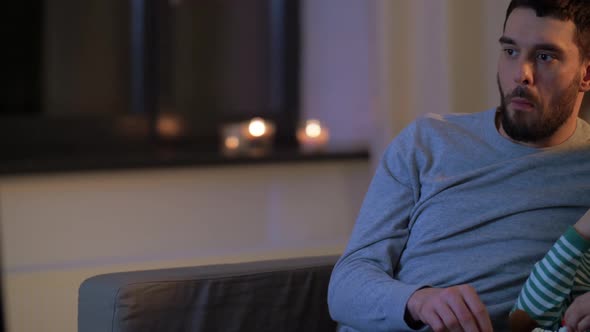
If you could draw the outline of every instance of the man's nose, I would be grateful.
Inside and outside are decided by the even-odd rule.
[[[534,71],[533,66],[530,62],[526,61],[523,61],[518,64],[518,67],[515,74],[514,81],[519,85],[532,85],[534,82]]]

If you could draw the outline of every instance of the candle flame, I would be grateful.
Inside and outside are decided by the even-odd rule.
[[[319,137],[321,134],[322,129],[319,121],[317,120],[307,120],[305,128],[305,132],[308,137],[315,138]]]
[[[263,136],[266,132],[267,130],[265,122],[260,118],[255,118],[250,121],[248,129],[249,133],[254,137],[259,137]]]

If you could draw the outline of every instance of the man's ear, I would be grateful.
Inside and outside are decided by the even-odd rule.
[[[586,92],[590,90],[590,60],[586,60],[582,75],[582,79],[580,83],[580,92]]]

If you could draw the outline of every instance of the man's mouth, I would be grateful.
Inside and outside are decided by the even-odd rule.
[[[516,97],[517,98],[512,98],[510,101],[510,107],[516,110],[528,111],[532,111],[534,108],[534,104],[528,100],[524,98]]]

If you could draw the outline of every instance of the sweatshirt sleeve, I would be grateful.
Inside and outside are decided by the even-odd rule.
[[[406,305],[409,298],[416,290],[425,286],[421,284],[406,284],[394,279],[393,275],[409,235],[409,225],[410,213],[418,196],[417,189],[407,181],[417,176],[410,176],[411,168],[400,154],[399,144],[392,144],[382,159],[367,192],[347,248],[333,270],[328,291],[328,303],[332,318],[340,324],[358,331],[413,331],[405,322],[404,317]]]
[[[574,228],[570,227],[560,238],[542,260],[536,263],[519,296],[513,310],[519,309],[525,311],[543,328],[555,330],[559,328],[562,317],[570,302],[570,297],[580,283],[587,279],[588,275],[584,272],[587,268],[588,251],[590,250],[590,242],[581,237]]]

